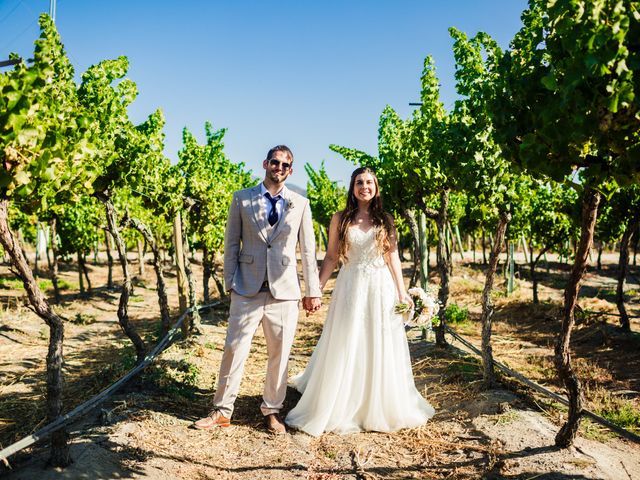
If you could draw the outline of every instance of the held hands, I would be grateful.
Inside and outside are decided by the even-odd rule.
[[[303,304],[303,307],[306,312],[307,318],[310,314],[314,313],[321,308],[321,299],[318,297],[308,297],[304,296],[302,300]]]

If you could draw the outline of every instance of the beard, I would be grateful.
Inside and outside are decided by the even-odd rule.
[[[287,177],[287,175],[285,174],[273,172],[269,172],[268,176],[271,181],[278,184],[283,183]]]

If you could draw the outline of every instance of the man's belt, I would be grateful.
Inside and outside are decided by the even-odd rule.
[[[261,292],[265,292],[270,291],[269,286],[268,280],[265,280],[262,284],[259,291]]]

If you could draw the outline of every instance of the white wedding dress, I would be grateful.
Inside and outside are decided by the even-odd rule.
[[[322,334],[304,372],[291,380],[291,385],[303,394],[295,408],[286,417],[286,424],[314,436],[327,432],[350,433],[364,430],[386,432],[422,425],[434,415],[434,408],[420,395],[415,386],[402,316],[393,313],[397,295],[390,271],[376,249],[374,227],[365,233],[354,225],[348,232],[350,244],[347,261],[339,271]]]

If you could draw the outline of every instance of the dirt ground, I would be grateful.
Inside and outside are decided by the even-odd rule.
[[[213,431],[200,431],[189,428],[192,422],[207,412],[213,392],[226,329],[225,303],[203,314],[202,335],[173,344],[145,374],[70,427],[74,463],[65,470],[46,469],[47,444],[39,444],[10,458],[11,469],[4,468],[0,475],[9,479],[124,479],[128,478],[223,479],[463,478],[526,479],[640,479],[640,445],[619,438],[585,420],[575,446],[561,451],[552,446],[564,412],[559,406],[503,376],[500,390],[485,391],[480,388],[482,374],[478,359],[452,339],[449,350],[436,349],[431,339],[424,341],[416,329],[408,332],[417,387],[436,409],[436,416],[422,427],[389,434],[369,432],[342,436],[328,433],[317,438],[293,431],[284,436],[273,436],[264,431],[259,410],[266,362],[265,340],[259,328],[246,369],[231,428]],[[83,298],[77,294],[77,276],[72,266],[63,267],[63,277],[70,287],[57,310],[67,318],[65,339],[66,411],[112,383],[133,364],[133,352],[115,320],[119,291],[106,289],[106,266],[89,264],[94,293]],[[48,329],[24,304],[23,296],[5,265],[0,270],[0,354],[0,446],[4,447],[44,425],[44,371]],[[556,383],[552,358],[559,303],[567,267],[551,262],[549,272],[542,268],[541,305],[532,306],[530,284],[523,270],[513,295],[503,295],[502,279],[497,285],[494,345],[494,357],[550,388],[561,391]],[[575,326],[573,346],[576,369],[585,384],[589,409],[624,400],[640,411],[640,321],[633,319],[633,336],[618,334],[613,316],[586,316]],[[480,342],[478,322],[483,275],[481,266],[467,261],[455,265],[451,301],[469,309],[470,320],[453,327],[478,346]],[[149,265],[145,274],[138,277],[129,312],[150,345],[155,341],[159,322],[153,273]],[[584,310],[615,312],[614,255],[608,255],[602,273],[590,269],[580,303]],[[303,369],[320,334],[329,296],[320,312],[307,318],[302,312],[290,364],[291,375]],[[628,286],[630,313],[640,316],[639,269],[634,267]],[[177,311],[175,279],[167,265],[171,307]],[[284,413],[294,406],[300,396],[290,388]]]

